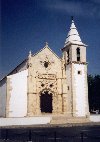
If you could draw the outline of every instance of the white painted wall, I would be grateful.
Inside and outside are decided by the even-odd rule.
[[[1,81],[0,82],[0,117],[5,117],[6,113],[6,78]]]
[[[72,82],[72,78],[71,69],[71,65],[69,65],[71,64],[67,65],[66,70],[66,76],[67,82],[67,86],[66,91],[67,89],[67,95],[68,93],[67,98],[68,100],[66,101],[70,102],[70,105],[69,103],[67,104],[68,112],[69,113],[71,113],[72,110],[71,105],[71,100],[72,98],[71,99],[72,93],[72,85],[71,87]],[[69,86],[69,90],[68,88]]]
[[[73,96],[75,101],[76,107],[76,116],[82,117],[80,116],[86,116],[86,110],[85,112],[87,103],[86,100],[87,102],[86,98],[87,92],[86,94],[86,89],[87,85],[86,87],[87,83],[86,85],[85,74],[85,66],[81,64],[73,64],[73,84],[74,82],[73,87],[74,85],[73,90],[74,88],[73,92]],[[81,74],[78,74],[78,71],[81,71]]]
[[[11,78],[10,79],[11,84],[10,85],[12,88],[10,93],[11,95],[9,103],[9,117],[23,117],[27,115],[27,80],[28,70],[24,70],[24,71],[8,76],[7,78]]]
[[[67,65],[66,70],[66,75],[67,81],[67,85],[70,87],[68,92],[72,93],[71,92],[71,80],[72,82],[71,77],[72,77],[71,74],[71,65]],[[67,89],[67,88],[66,87],[66,89]]]

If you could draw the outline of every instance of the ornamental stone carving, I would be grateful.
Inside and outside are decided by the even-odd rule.
[[[54,61],[51,57],[45,56],[44,60],[42,59],[40,59],[40,63],[46,70],[50,70],[52,66],[53,63],[54,65]]]
[[[38,90],[39,93],[40,91],[45,89],[46,91],[46,89],[50,90],[55,93],[57,92],[57,82],[56,75],[54,74],[38,74],[38,84],[37,82],[38,86],[37,84]]]

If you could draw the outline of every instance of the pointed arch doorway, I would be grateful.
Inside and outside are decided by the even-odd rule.
[[[49,91],[43,91],[40,95],[40,109],[42,113],[52,113],[52,95],[53,97],[52,93],[49,93]]]

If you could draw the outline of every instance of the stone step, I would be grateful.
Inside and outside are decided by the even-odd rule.
[[[53,116],[51,122],[51,124],[59,124],[72,123],[83,123],[90,122],[89,118],[75,117],[71,117],[69,118],[65,116],[60,116],[56,117],[58,116]]]

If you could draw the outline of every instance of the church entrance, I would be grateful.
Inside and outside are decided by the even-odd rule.
[[[52,113],[52,93],[47,92],[49,91],[45,91],[41,93],[40,100],[40,107],[42,114],[43,112],[46,113]]]

